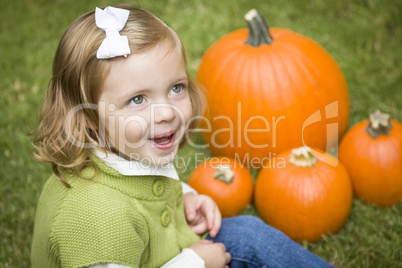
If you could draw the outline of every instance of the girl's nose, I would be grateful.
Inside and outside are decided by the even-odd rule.
[[[163,103],[165,104],[154,104],[154,106],[152,110],[153,118],[154,116],[153,121],[156,123],[169,122],[173,120],[176,116],[176,112],[174,107],[170,104]]]

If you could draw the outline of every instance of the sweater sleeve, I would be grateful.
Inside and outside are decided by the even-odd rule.
[[[183,194],[189,193],[191,192],[195,194],[198,194],[197,191],[190,186],[186,183],[185,182],[181,182]]]
[[[134,203],[126,196],[120,192],[98,184],[94,184],[87,187],[76,189],[72,189],[68,197],[65,201],[54,223],[52,230],[51,238],[52,252],[57,256],[62,267],[83,267],[100,263],[118,263],[137,268],[140,264],[142,255],[148,242],[148,232],[147,225],[141,214],[137,211]]]
[[[205,268],[205,263],[203,259],[191,249],[187,248],[184,248],[181,253],[162,266],[162,268],[185,268],[189,267],[196,268]]]
[[[164,264],[161,268],[189,268],[187,267],[196,268],[205,268],[205,262],[191,249],[185,248],[187,249],[183,249],[181,253],[173,258],[168,263]],[[125,265],[117,264],[113,263],[110,263],[106,264],[98,264],[89,266],[88,268],[132,268]]]

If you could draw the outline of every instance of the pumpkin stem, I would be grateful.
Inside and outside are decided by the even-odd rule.
[[[246,42],[244,43],[252,45],[253,47],[257,47],[263,44],[271,44],[273,41],[273,39],[269,32],[269,28],[266,21],[262,15],[255,9],[251,9],[245,16],[245,18],[247,22],[249,30],[249,36]]]
[[[378,137],[380,135],[389,135],[389,132],[392,127],[392,125],[390,121],[390,115],[385,113],[383,113],[378,110],[375,111],[375,112],[369,115],[369,123],[367,127],[366,128],[366,132],[374,139]]]
[[[230,184],[232,181],[234,177],[234,173],[231,169],[231,166],[229,165],[220,165],[214,168],[215,170],[214,178],[218,179],[226,183],[226,184]]]
[[[297,167],[313,167],[317,161],[317,158],[311,153],[311,149],[308,146],[304,146],[299,148],[291,150],[291,156],[290,154],[289,162]]]

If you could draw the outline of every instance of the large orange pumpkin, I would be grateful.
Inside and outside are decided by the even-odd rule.
[[[378,111],[370,115],[369,120],[365,120],[357,124],[346,133],[340,144],[339,151],[339,160],[344,164],[350,175],[352,181],[355,197],[364,199],[368,203],[375,203],[382,207],[387,207],[399,202],[402,200],[402,124],[395,120],[391,120],[388,115],[382,113]]]
[[[323,235],[338,232],[346,222],[351,210],[353,197],[352,186],[347,171],[340,162],[333,167],[327,163],[337,163],[336,158],[327,153],[320,152],[319,160],[311,153],[318,151],[302,148],[285,152],[275,157],[276,163],[269,168],[263,168],[258,175],[255,190],[255,204],[258,212],[262,219],[272,226],[282,231],[295,241],[300,241],[304,240],[312,242],[319,241]]]
[[[327,151],[329,147],[335,146],[347,127],[349,116],[349,99],[346,81],[341,70],[330,54],[314,41],[287,29],[268,28],[263,17],[254,10],[245,15],[250,29],[241,29],[224,36],[209,48],[202,58],[196,78],[206,89],[208,111],[205,118],[199,123],[203,130],[202,135],[213,154],[229,156],[248,162],[255,158],[263,159],[270,153],[279,153],[285,150],[305,145]]]
[[[243,166],[238,162],[231,158],[225,157],[213,157],[198,165],[189,177],[188,184],[196,190],[200,194],[204,194],[210,196],[217,204],[223,217],[228,217],[238,215],[240,211],[244,209],[251,204],[254,184],[253,179],[247,168]]]

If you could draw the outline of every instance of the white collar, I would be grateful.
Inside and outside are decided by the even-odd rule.
[[[173,164],[171,163],[159,166],[155,166],[150,164],[143,163],[138,161],[130,161],[118,156],[118,155],[111,153],[106,154],[98,150],[93,150],[94,154],[103,162],[108,166],[114,169],[123,175],[130,176],[159,175],[164,176],[175,179],[175,180],[179,180],[179,177],[175,168]]]

